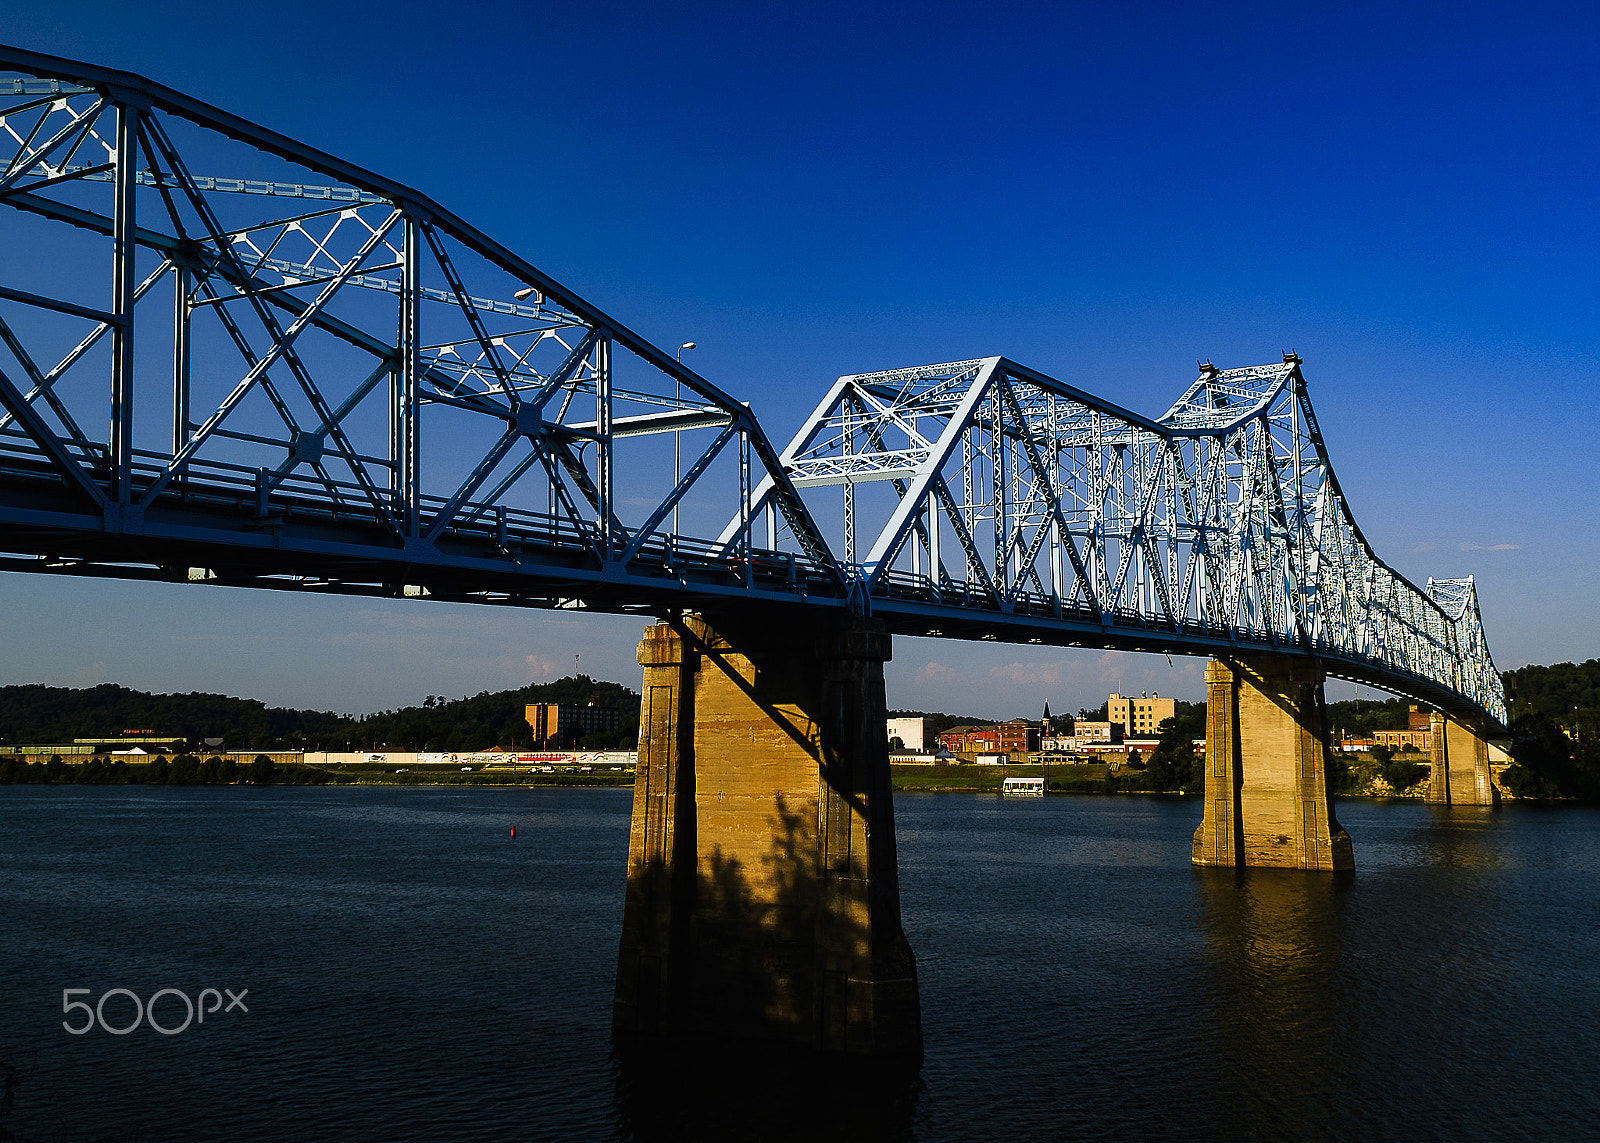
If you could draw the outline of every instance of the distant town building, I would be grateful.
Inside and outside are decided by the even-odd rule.
[[[1092,721],[1079,719],[1075,722],[1073,735],[1059,735],[1042,739],[1041,748],[1047,751],[1082,752],[1107,748],[1121,743],[1123,739],[1123,728],[1121,724],[1108,721]]]
[[[906,751],[921,753],[928,752],[930,745],[929,727],[930,719],[925,716],[887,718],[887,738],[891,741],[898,737]]]
[[[1135,698],[1112,693],[1108,696],[1107,711],[1107,720],[1122,725],[1124,736],[1153,736],[1157,734],[1161,722],[1176,716],[1176,700],[1169,698],[1162,698],[1158,695]]]
[[[1431,752],[1432,736],[1431,728],[1420,730],[1401,730],[1375,731],[1373,736],[1374,744],[1384,745],[1393,750],[1399,750],[1405,745],[1409,744],[1416,747],[1422,754]]]
[[[95,755],[142,753],[151,755],[181,753],[187,749],[187,740],[181,735],[164,734],[149,730],[128,730],[118,737],[76,738],[71,743],[39,744],[21,744],[7,748],[7,752],[22,755],[43,755],[60,754],[66,762],[84,761]]]
[[[953,727],[937,736],[938,744],[952,753],[960,755],[1003,754],[1019,757],[1036,752],[1040,747],[1040,727],[1029,720],[1020,719],[994,725],[979,726],[966,724]]]
[[[1015,756],[1037,752],[1040,745],[1040,728],[1038,724],[1024,719],[1016,719],[995,726],[997,734],[996,739],[999,751]]]
[[[1408,744],[1413,746],[1422,753],[1430,753],[1432,744],[1432,717],[1431,712],[1419,710],[1416,704],[1412,704],[1408,713],[1408,728],[1404,730],[1394,730],[1374,731],[1373,742],[1397,750]]]
[[[565,704],[532,704],[525,707],[525,718],[533,733],[533,749],[538,750],[565,750],[577,747],[584,736],[599,733],[611,733],[620,729],[623,722],[622,712],[611,706]]]
[[[963,754],[992,753],[998,750],[998,739],[994,727],[969,724],[962,724],[950,728],[937,736],[938,744],[955,754]]]

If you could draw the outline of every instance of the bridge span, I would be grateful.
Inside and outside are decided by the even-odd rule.
[[[418,191],[132,74],[0,46],[0,531],[0,570],[640,614],[660,620],[644,632],[641,751],[616,1004],[619,1031],[706,1030],[794,1039],[855,1053],[904,1054],[921,1045],[914,959],[900,927],[882,673],[895,634],[1209,656],[1207,788],[1195,863],[1349,870],[1354,858],[1328,798],[1323,678],[1333,674],[1415,698],[1436,711],[1435,801],[1492,802],[1484,739],[1504,725],[1505,705],[1470,578],[1410,583],[1372,552],[1335,477],[1297,354],[1253,368],[1202,366],[1170,410],[1151,419],[1000,356],[839,377],[784,449],[772,444],[750,408]]]

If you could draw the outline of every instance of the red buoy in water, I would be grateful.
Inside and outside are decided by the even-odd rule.
[[[510,829],[510,838],[514,840],[516,836],[516,829],[514,825]]]

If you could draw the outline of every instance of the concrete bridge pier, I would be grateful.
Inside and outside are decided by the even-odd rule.
[[[1492,779],[1487,742],[1473,729],[1442,713],[1434,712],[1431,717],[1432,745],[1432,773],[1424,798],[1427,803],[1449,805],[1492,806],[1499,804],[1498,792]]]
[[[921,1056],[922,1043],[915,959],[902,929],[886,733],[883,664],[890,656],[890,636],[869,620],[808,615],[802,623],[690,616],[647,628],[637,651],[643,671],[640,740],[613,1024],[620,1037],[689,1034],[778,1041],[864,1056]]]
[[[1269,866],[1336,871],[1355,868],[1350,840],[1335,818],[1328,788],[1328,734],[1321,667],[1309,659],[1286,656],[1262,656],[1244,660],[1212,660],[1207,667],[1207,733],[1204,819],[1193,837],[1193,864],[1207,866]]]

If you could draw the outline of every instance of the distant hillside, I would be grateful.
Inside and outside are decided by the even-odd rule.
[[[60,688],[35,685],[0,687],[0,742],[65,742],[77,738],[119,736],[124,730],[149,730],[197,739],[235,731],[246,735],[251,743],[272,743],[293,734],[331,734],[349,723],[334,713],[269,708],[259,701],[205,693],[162,695],[132,690],[111,683],[87,689]]]
[[[624,713],[622,730],[603,741],[584,741],[588,746],[600,748],[631,748],[637,743],[640,694],[622,685],[581,675],[507,691],[481,694],[457,700],[429,699],[419,706],[369,715],[353,726],[353,744],[367,748],[384,745],[400,748],[454,751],[484,749],[495,746],[531,747],[532,731],[525,721],[525,706],[537,703],[568,703],[616,707]]]
[[[1600,659],[1591,659],[1580,664],[1567,662],[1546,666],[1529,665],[1503,674],[1512,716],[1528,713],[1540,714],[1562,722],[1575,710],[1600,710]]]
[[[330,712],[267,707],[259,701],[205,693],[159,695],[107,684],[87,689],[59,688],[36,685],[0,687],[0,743],[53,743],[93,737],[114,737],[126,730],[148,730],[192,739],[222,738],[229,748],[369,749],[470,750],[531,745],[531,731],[524,720],[525,705],[548,702],[617,706],[625,713],[622,731],[600,746],[633,745],[637,738],[638,694],[625,686],[580,675],[517,689],[450,700],[428,695],[421,705],[374,713],[355,720]]]

